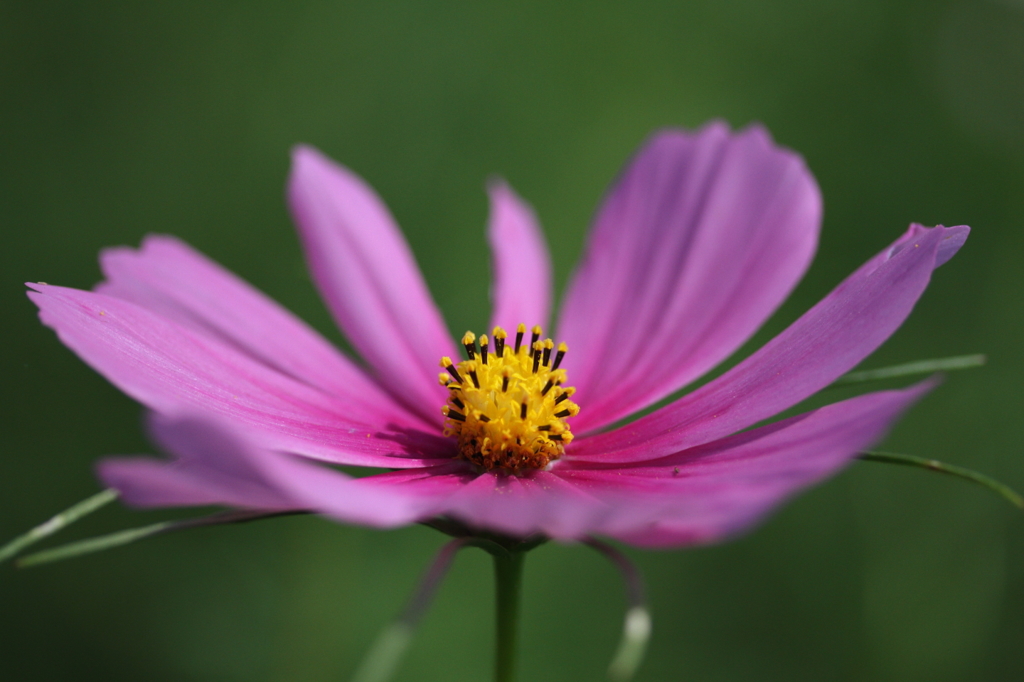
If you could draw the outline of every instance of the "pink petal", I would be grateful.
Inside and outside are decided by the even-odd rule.
[[[174,237],[152,234],[146,238],[139,250],[123,247],[104,250],[101,256],[101,265],[107,280],[96,287],[96,291],[132,302],[198,332],[215,336],[263,363],[310,385],[346,399],[389,406],[388,412],[398,419],[403,411],[357,367],[314,330],[260,291]],[[419,419],[409,419],[409,425],[422,425]]]
[[[569,286],[558,327],[558,339],[567,342],[570,351],[564,363],[582,409],[573,427],[582,433],[609,424],[672,393],[721,362],[749,338],[778,307],[806,271],[816,247],[821,215],[821,197],[816,183],[799,156],[774,145],[767,131],[757,125],[733,135],[723,123],[714,123],[693,134],[676,131],[661,132],[647,142],[612,188],[597,216],[582,261]]]
[[[293,165],[288,187],[289,200],[314,280],[341,329],[366,361],[374,368],[386,390],[435,425],[443,422],[440,410],[446,399],[446,391],[437,384],[441,356],[456,357],[455,348],[441,316],[428,291],[411,252],[389,212],[373,190],[353,173],[339,166],[310,147],[300,146],[293,151]]]
[[[416,466],[449,456],[448,440],[394,423],[386,405],[332,396],[277,371],[208,335],[200,334],[127,301],[102,294],[39,284],[28,284],[34,290],[27,295],[39,306],[42,323],[55,329],[64,344],[123,391],[159,413],[197,412],[223,418],[252,432],[263,447],[284,450],[337,463],[398,468]]]
[[[552,283],[552,275],[550,257],[543,235],[530,206],[521,200],[506,183],[497,180],[489,185],[491,212],[488,229],[488,238],[492,252],[493,270],[491,327],[500,326],[511,333],[520,322],[530,327],[538,324],[546,328],[550,314]]]
[[[268,475],[286,456],[254,448],[244,448],[240,440],[222,429],[211,428],[204,422],[183,423],[181,433],[168,437],[163,445],[178,456],[174,462],[149,457],[105,458],[96,465],[98,475],[104,484],[118,491],[123,501],[132,506],[146,507],[224,505],[235,507],[274,510],[288,510],[301,509],[301,505],[282,491]]]
[[[865,264],[777,337],[724,375],[667,406],[617,430],[577,440],[569,452],[573,459],[606,462],[634,462],[654,458],[721,438],[781,412],[828,385],[871,353],[903,323],[929,282],[933,269],[948,260],[964,242],[970,229],[965,226],[926,228],[914,224],[898,241]]]
[[[359,480],[365,483],[389,488],[427,501],[431,516],[443,515],[458,519],[473,528],[523,537],[540,532],[557,539],[568,540],[578,539],[595,530],[613,509],[602,500],[587,493],[583,488],[545,471],[533,471],[517,477],[490,472],[478,474],[461,462],[421,469],[411,469],[373,476]]]
[[[123,500],[133,506],[144,507],[218,505],[266,510],[304,510],[317,511],[351,523],[382,527],[408,524],[420,516],[421,501],[384,489],[368,487],[339,472],[292,457],[260,448],[232,430],[202,419],[157,417],[152,420],[154,435],[176,457],[172,462],[150,458],[108,458],[97,464],[98,474],[105,484],[119,491]]]
[[[851,461],[856,454],[880,440],[898,417],[936,383],[930,380],[904,390],[872,393],[837,403],[779,422],[630,468],[572,469],[571,465],[554,473],[596,496],[604,496],[616,509],[598,529],[591,530],[637,545],[665,547],[716,541],[751,527],[796,492],[831,475]]]
[[[632,467],[586,466],[568,461],[551,471],[535,471],[521,477],[474,473],[465,463],[455,461],[358,479],[288,456],[270,452],[235,433],[205,420],[157,418],[154,429],[159,441],[177,457],[172,463],[143,458],[105,460],[99,464],[100,477],[134,506],[152,506],[220,504],[245,508],[310,510],[342,521],[377,526],[401,525],[444,514],[472,527],[524,537],[538,532],[560,540],[576,540],[597,533],[644,546],[676,546],[716,541],[749,527],[797,491],[837,471],[858,452],[876,442],[905,409],[935,384],[930,380],[909,389],[868,394],[722,440]]]
[[[424,499],[429,514],[453,517],[472,527],[523,537],[539,532],[559,540],[577,540],[593,534],[610,536],[638,545],[675,546],[716,541],[750,526],[795,492],[830,475],[850,461],[857,452],[879,440],[900,414],[935,384],[931,380],[905,390],[874,393],[838,403],[790,419],[636,466],[589,465],[565,459],[548,471],[534,471],[517,477],[492,473],[476,474],[459,461],[422,469],[409,469],[360,479],[368,485],[376,485]]]

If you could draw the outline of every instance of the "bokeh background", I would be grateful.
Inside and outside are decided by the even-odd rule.
[[[87,288],[100,279],[95,256],[104,245],[136,244],[146,232],[174,233],[248,279],[341,343],[310,283],[282,200],[290,145],[308,141],[359,172],[377,188],[401,223],[453,332],[482,328],[487,319],[484,180],[500,173],[536,207],[554,252],[560,288],[577,258],[592,209],[622,162],[652,129],[723,118],[735,126],[762,120],[780,143],[803,153],[824,190],[826,212],[819,256],[798,290],[757,339],[778,331],[913,221],[974,227],[966,249],[939,272],[908,323],[864,367],[971,352],[988,353],[988,367],[954,375],[898,425],[884,447],[974,467],[1024,490],[1024,3],[1019,0],[835,0],[561,3],[289,2],[0,2],[0,302],[2,306],[0,498],[0,541],[98,490],[90,465],[101,454],[151,452],[140,426],[141,409],[72,356],[38,320],[22,289],[29,279]],[[981,488],[922,471],[858,462],[839,477],[799,497],[754,533],[722,546],[667,552],[630,552],[647,575],[656,630],[639,680],[1024,680],[1024,515]],[[14,681],[71,680],[322,681],[347,679],[378,630],[397,612],[443,536],[421,527],[379,533],[307,517],[173,535],[71,562],[23,571],[0,566],[0,678]],[[529,555],[522,629],[522,680],[601,680],[620,630],[623,600],[615,571],[585,547],[548,545]],[[398,680],[482,680],[491,674],[492,586],[487,556],[470,550],[459,557],[402,668]],[[183,514],[127,511],[112,505],[57,538],[67,540]]]

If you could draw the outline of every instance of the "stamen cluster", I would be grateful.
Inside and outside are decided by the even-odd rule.
[[[449,389],[449,398],[442,410],[446,416],[444,434],[458,439],[459,456],[486,470],[498,468],[511,473],[543,468],[562,456],[565,446],[573,437],[565,420],[579,413],[579,407],[569,399],[576,389],[564,386],[567,372],[559,367],[568,349],[564,343],[558,344],[557,351],[552,339],[541,340],[542,329],[534,326],[529,344],[523,344],[526,326],[519,324],[513,347],[506,344],[507,335],[504,329],[496,326],[493,331],[494,350],[486,334],[481,336],[477,348],[475,335],[467,331],[462,340],[468,359],[456,364],[448,357],[441,358],[441,366],[447,371],[439,375],[440,383]]]

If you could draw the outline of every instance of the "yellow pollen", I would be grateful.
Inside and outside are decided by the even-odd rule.
[[[568,349],[564,342],[557,345],[557,353],[551,355],[556,346],[551,339],[541,340],[541,326],[533,326],[531,341],[524,343],[526,324],[519,324],[514,345],[506,344],[507,334],[501,327],[495,327],[492,332],[493,350],[487,336],[482,334],[478,350],[475,335],[468,331],[462,339],[468,359],[456,364],[448,357],[441,358],[441,365],[446,371],[439,374],[439,382],[449,389],[449,397],[441,412],[446,416],[444,434],[458,439],[458,456],[486,470],[499,469],[513,474],[545,467],[562,456],[565,444],[573,438],[566,420],[579,412],[579,407],[569,399],[576,391],[571,387],[564,387],[566,372],[558,367]]]

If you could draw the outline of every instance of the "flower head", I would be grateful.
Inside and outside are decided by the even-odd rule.
[[[551,307],[551,261],[532,211],[503,183],[492,184],[489,235],[494,264],[492,335],[461,337],[466,359],[460,357],[404,239],[384,205],[362,180],[309,147],[296,148],[288,196],[314,280],[340,327],[370,369],[364,370],[275,302],[174,238],[150,235],[139,249],[115,248],[101,254],[105,280],[91,292],[30,283],[43,322],[86,362],[152,411],[153,434],[175,459],[104,459],[98,474],[131,504],[149,506],[218,504],[268,510],[310,510],[352,523],[389,527],[444,516],[468,526],[522,537],[538,533],[566,541],[599,533],[641,546],[672,546],[713,541],[747,528],[796,491],[835,472],[876,440],[931,384],[863,395],[757,428],[751,427],[801,402],[859,363],[898,328],[926,287],[933,270],[953,256],[966,239],[968,227],[912,227],[765,346],[719,377],[658,410],[610,431],[608,427],[685,387],[737,350],[778,307],[803,275],[816,247],[821,211],[819,190],[799,156],[774,145],[766,131],[756,126],[736,133],[715,122],[694,133],[667,130],[654,135],[631,161],[600,207],[582,259],[568,286],[552,340],[541,336]],[[378,467],[389,471],[355,479],[324,464]]]
[[[441,385],[449,389],[448,402],[441,410],[446,418],[444,434],[457,439],[458,456],[486,471],[498,469],[515,475],[533,469],[545,469],[563,455],[565,444],[572,442],[572,434],[566,421],[580,410],[570,399],[576,389],[563,386],[567,375],[559,366],[567,351],[566,344],[559,344],[558,352],[552,358],[553,342],[549,339],[541,341],[541,326],[534,326],[530,343],[524,347],[525,323],[517,328],[514,346],[506,346],[507,333],[500,327],[493,328],[496,341],[493,355],[486,334],[481,337],[478,353],[473,333],[469,332],[462,338],[468,358],[457,367],[449,357],[442,358],[441,364],[448,372],[439,376]]]

